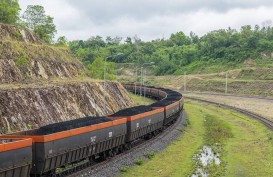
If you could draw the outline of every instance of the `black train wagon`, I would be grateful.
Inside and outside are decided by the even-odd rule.
[[[180,111],[180,106],[179,101],[175,101],[174,103],[174,101],[166,100],[161,100],[161,101],[151,104],[150,106],[154,108],[164,108],[164,125],[167,125],[174,121],[178,116],[179,115],[181,110]]]
[[[141,89],[139,88],[142,88],[138,85],[128,84],[123,86],[127,89],[125,90],[127,90],[133,93],[139,94]]]
[[[180,110],[183,110],[184,102],[184,97],[182,96],[179,101],[180,103],[179,104]]]
[[[164,113],[164,109],[153,109],[149,106],[135,106],[137,107],[128,108],[120,111],[114,114],[109,116],[109,117],[113,119],[118,118],[127,118],[127,135],[126,142],[129,143],[137,139],[145,137],[149,137],[158,130],[162,128],[163,127]]]
[[[155,88],[147,88],[146,91],[146,95],[148,95],[153,98],[160,99],[161,99],[160,95],[159,94],[159,90]]]
[[[125,144],[125,140],[127,131],[126,122],[128,120],[124,119],[113,120],[106,118],[100,118],[104,120],[99,123],[93,124],[87,121],[90,125],[77,128],[73,128],[72,123],[69,130],[53,133],[52,132],[58,131],[57,127],[58,123],[53,125],[55,125],[53,130],[48,127],[47,131],[41,131],[42,128],[30,131],[23,132],[19,133],[22,135],[13,135],[13,137],[25,137],[32,138],[33,142],[33,166],[31,172],[34,175],[51,174],[55,173],[55,169],[63,166],[69,164],[80,161],[87,158],[95,158],[95,156],[105,156],[107,151],[108,152],[124,144]],[[93,118],[91,116],[90,120]],[[60,129],[62,129],[60,125]]]
[[[30,173],[30,170],[32,162],[32,140],[30,139],[21,139],[3,138],[0,135],[0,177],[28,177]]]

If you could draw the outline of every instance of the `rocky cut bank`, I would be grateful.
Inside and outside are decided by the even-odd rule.
[[[103,108],[103,82],[92,80],[86,76],[84,66],[71,53],[68,48],[50,46],[43,43],[37,37],[27,30],[18,29],[12,26],[4,25],[0,24],[0,134],[10,133],[13,132],[41,127],[40,126],[62,121],[74,119],[87,116],[100,116],[105,115]],[[123,108],[132,106],[132,102],[126,91],[121,84],[114,82],[107,83],[106,102],[106,114],[110,114]]]

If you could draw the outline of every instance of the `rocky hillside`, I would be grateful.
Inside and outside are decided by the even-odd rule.
[[[20,30],[14,27],[0,24],[0,134],[36,128],[47,124],[89,116],[100,116],[105,115],[103,108],[103,82],[92,80],[85,75],[85,67],[72,55],[68,49],[45,45],[34,35],[30,32],[25,30]],[[107,110],[106,114],[110,114],[126,107],[132,106],[132,102],[126,91],[121,84],[113,82],[108,82],[107,87],[106,98],[107,102],[106,106]]]
[[[46,80],[52,78],[71,78],[80,76],[84,75],[84,67],[78,60],[74,58],[70,51],[66,48],[50,46],[44,44],[34,35],[30,32],[26,30],[21,30],[14,27],[0,24],[0,83],[25,82],[31,80]]]
[[[34,128],[36,128],[42,125],[88,116],[100,116],[104,115],[103,108],[103,83],[81,82],[82,83],[58,84],[50,84],[46,86],[38,87],[11,89],[0,90],[0,133],[5,133]],[[106,102],[107,114],[113,113],[132,104],[125,89],[118,83],[109,83],[107,86]]]

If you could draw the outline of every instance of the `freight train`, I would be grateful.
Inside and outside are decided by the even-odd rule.
[[[104,159],[108,157],[112,157],[119,153],[130,149],[133,142],[139,139],[148,139],[162,131],[176,120],[179,116],[183,108],[183,96],[178,92],[162,88],[150,86],[125,85],[125,88],[129,91],[140,94],[144,92],[146,96],[160,100],[148,106],[137,106],[121,110],[111,115],[104,117],[87,117],[48,125],[32,130],[6,135],[0,136],[0,177],[54,176],[56,169],[63,168],[70,164],[77,163],[84,160],[95,161],[99,159]]]

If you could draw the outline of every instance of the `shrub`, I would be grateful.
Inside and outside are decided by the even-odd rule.
[[[29,59],[27,57],[23,56],[19,57],[15,62],[15,64],[18,66],[25,66],[29,64]]]
[[[120,170],[122,172],[127,172],[129,168],[130,167],[125,166],[123,167],[121,167]]]
[[[135,164],[138,165],[142,165],[144,162],[144,160],[140,158],[138,158],[137,160],[136,158]]]
[[[152,152],[148,152],[146,155],[147,158],[151,160],[153,157],[154,159],[155,153],[154,151],[150,151]]]

